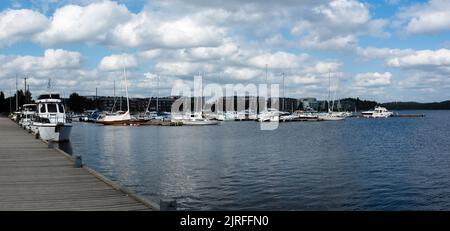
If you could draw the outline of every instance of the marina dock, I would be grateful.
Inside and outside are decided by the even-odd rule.
[[[86,167],[77,168],[70,156],[57,149],[51,147],[27,132],[5,117],[0,117],[0,211],[26,210],[37,211],[48,210],[52,211],[61,210],[70,210],[133,211],[140,211],[159,210],[157,206],[115,184],[94,171]]]

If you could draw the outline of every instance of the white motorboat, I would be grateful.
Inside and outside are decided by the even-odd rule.
[[[37,108],[36,113],[31,123],[31,131],[38,135],[42,140],[58,142],[69,141],[72,127],[72,123],[65,113],[64,106],[58,94],[49,93],[45,93],[40,95],[37,101]]]
[[[347,116],[346,113],[338,112],[331,111],[331,109],[329,109],[328,113],[320,113],[318,114],[318,118],[319,120],[328,121],[338,121],[345,120]]]
[[[236,120],[257,120],[257,114],[253,111],[251,109],[247,109],[247,110],[240,111],[236,113]]]
[[[319,117],[317,112],[309,111],[303,111],[299,110],[294,112],[293,115],[296,115],[298,118],[295,120],[302,121],[319,121]]]
[[[25,129],[29,130],[30,128],[31,122],[36,112],[36,104],[24,104],[23,107],[21,114],[21,118],[19,122],[19,125]]]
[[[393,116],[394,114],[393,112],[389,111],[384,107],[376,106],[374,110],[368,111],[366,111],[362,112],[363,117],[368,118],[387,118]]]
[[[13,112],[10,116],[10,119],[15,122],[18,123],[20,119],[21,115],[21,111],[15,111],[17,112]]]
[[[190,114],[190,118],[181,120],[183,124],[184,125],[188,125],[192,126],[199,125],[218,125],[219,123],[219,121],[215,120],[210,120],[202,117],[201,113],[195,113],[191,115]]]
[[[295,113],[292,113],[292,114],[288,112],[281,112],[279,118],[279,120],[285,122],[290,121],[294,121],[299,119],[299,115]]]
[[[327,121],[338,121],[345,120],[346,118],[346,116],[345,116],[340,113],[333,112],[329,112],[327,113],[323,113],[318,115],[318,119],[320,120]]]
[[[261,112],[260,113],[258,117],[258,121],[261,122],[278,122],[280,119],[280,111],[276,109],[272,108],[268,108],[268,109]]]
[[[217,114],[217,120],[222,121],[236,121],[234,120],[238,119],[237,113],[234,111],[230,111],[232,112],[221,112]]]

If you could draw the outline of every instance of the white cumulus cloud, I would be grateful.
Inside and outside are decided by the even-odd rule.
[[[424,50],[416,51],[415,53],[401,57],[397,57],[393,58],[387,60],[387,65],[395,67],[412,67],[435,66],[450,66],[450,50],[446,49],[440,49],[435,51],[431,50]]]
[[[104,41],[110,29],[115,27],[120,23],[129,19],[131,15],[126,6],[110,1],[100,1],[85,6],[71,5],[66,5],[56,10],[51,20],[51,23],[47,30],[44,31],[36,36],[36,41],[48,45],[72,42],[95,42]]]
[[[262,72],[259,70],[254,69],[250,68],[245,68],[231,67],[227,67],[226,69],[225,67],[224,74],[225,74],[229,77],[236,80],[250,80],[259,76],[263,77],[263,72]]]
[[[66,69],[70,69],[77,68],[81,67],[81,54],[77,52],[68,51],[60,49],[55,50],[53,49],[48,49],[44,51],[44,56],[18,56],[4,57],[2,63],[0,66],[4,69],[12,71],[19,71],[26,72],[47,70]]]
[[[355,85],[359,87],[378,87],[390,85],[391,83],[392,74],[389,72],[382,73],[374,72],[370,72],[368,73],[361,73],[356,75],[355,78]]]
[[[407,33],[412,34],[416,34],[437,33],[450,30],[450,1],[446,0],[431,0],[426,3],[417,4],[407,8],[404,8],[397,16],[398,20],[397,24],[401,25]]]
[[[248,61],[249,64],[259,68],[265,68],[266,64],[271,68],[296,68],[300,67],[303,63],[305,61],[308,59],[308,55],[306,54],[295,55],[291,53],[284,52],[278,51],[279,52],[271,53],[267,53],[255,56],[256,57],[251,57]]]
[[[162,20],[147,12],[145,11],[133,16],[132,19],[114,28],[110,33],[111,37],[109,43],[116,45],[131,47],[174,48],[209,46],[216,46],[221,44],[222,40],[225,35],[225,31],[221,28],[213,25],[202,24],[188,17],[179,18],[171,20]]]
[[[0,13],[0,47],[13,44],[14,43],[28,38],[39,32],[43,31],[49,24],[48,18],[40,13],[32,10],[26,9],[21,9],[19,10],[6,10]]]
[[[103,71],[110,71],[121,70],[124,68],[133,68],[138,66],[138,62],[135,56],[134,55],[126,54],[120,54],[118,55],[114,55],[103,57],[98,66],[99,69]]]

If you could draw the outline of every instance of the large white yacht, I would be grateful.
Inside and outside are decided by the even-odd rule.
[[[362,112],[363,117],[368,118],[387,118],[393,116],[394,114],[393,112],[389,111],[384,107],[378,106],[376,106],[374,110],[370,111],[366,111]]]
[[[72,125],[71,120],[66,116],[64,106],[60,98],[59,94],[49,93],[45,93],[40,95],[37,101],[37,108],[36,113],[31,123],[31,130],[38,136],[43,140],[48,141],[61,142],[65,141],[69,141]]]

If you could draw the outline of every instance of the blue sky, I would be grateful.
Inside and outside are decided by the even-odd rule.
[[[269,83],[281,83],[280,72],[286,73],[286,95],[290,97],[312,97],[325,98],[328,90],[328,73],[333,75],[333,86],[341,97],[357,97],[385,102],[411,100],[420,102],[450,100],[450,0],[409,1],[405,0],[360,1],[354,0],[334,0],[276,1],[254,0],[244,1],[170,0],[166,1],[126,0],[119,1],[101,0],[14,0],[0,2],[0,90],[8,93],[10,88],[15,88],[15,74],[22,78],[28,76],[31,90],[43,91],[49,78],[54,82],[54,87],[65,94],[76,92],[87,95],[94,93],[96,87],[103,96],[112,94],[114,80],[120,82],[122,78],[121,69],[127,67],[130,77],[130,92],[132,96],[148,96],[156,94],[156,76],[161,78],[161,95],[168,95],[174,85],[191,83],[195,74],[203,73],[206,82],[224,84],[230,83],[257,84],[265,82],[265,64],[269,67]]]

